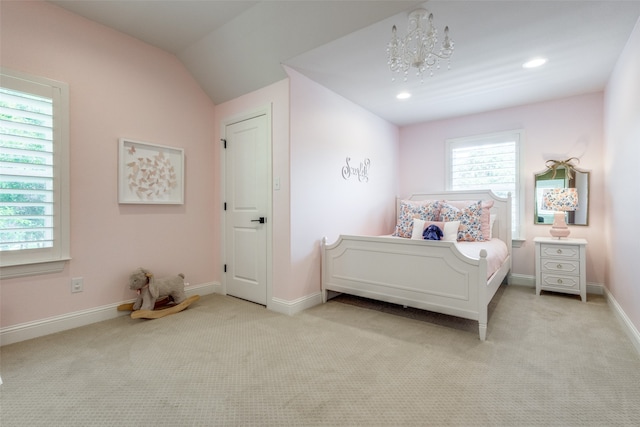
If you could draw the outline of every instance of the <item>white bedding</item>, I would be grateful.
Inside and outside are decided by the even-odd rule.
[[[501,239],[494,238],[489,241],[481,242],[473,242],[459,241],[455,242],[456,246],[463,255],[476,260],[480,258],[479,254],[482,249],[487,250],[487,280],[498,270],[509,255],[508,249],[506,245]],[[408,240],[405,238],[390,235],[385,235],[379,237],[387,237],[397,239]]]
[[[487,278],[490,278],[500,267],[509,254],[507,246],[501,239],[494,238],[489,241],[481,242],[456,242],[456,245],[461,253],[472,259],[480,259],[479,254],[482,249],[487,250]]]

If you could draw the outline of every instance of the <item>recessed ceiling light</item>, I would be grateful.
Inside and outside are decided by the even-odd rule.
[[[407,99],[411,97],[411,94],[407,92],[401,92],[395,97],[398,99]]]
[[[539,67],[543,65],[547,62],[547,58],[535,58],[530,60],[522,65],[523,68],[534,68]]]

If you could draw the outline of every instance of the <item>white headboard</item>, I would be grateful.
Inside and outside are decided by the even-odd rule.
[[[401,198],[397,198],[396,209],[396,217],[398,216],[400,207],[400,200],[493,200],[494,204],[490,213],[496,215],[496,220],[493,229],[493,236],[503,240],[507,245],[510,255],[512,251],[511,216],[512,212],[511,207],[511,196],[504,198],[496,196],[491,190],[471,190],[469,191],[445,191],[441,192],[413,194],[408,197]]]

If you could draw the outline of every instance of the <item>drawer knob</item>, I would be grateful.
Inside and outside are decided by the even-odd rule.
[[[558,254],[562,254],[562,250],[560,249],[558,249],[557,252]]]
[[[557,282],[558,284],[562,284],[563,283],[562,279],[558,279]]]
[[[557,268],[560,269],[564,268],[563,267],[562,264],[557,264]]]

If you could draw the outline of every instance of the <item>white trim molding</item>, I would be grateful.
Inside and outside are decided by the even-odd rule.
[[[268,305],[268,309],[286,315],[293,315],[297,313],[320,304],[322,303],[322,293],[317,293],[303,297],[302,297],[292,301],[283,300],[278,298],[271,298],[271,304]]]
[[[19,92],[25,96],[34,96],[48,99],[51,104],[52,110],[50,116],[53,121],[50,130],[51,141],[53,145],[52,157],[53,175],[49,176],[53,191],[52,202],[53,214],[50,218],[52,227],[53,238],[49,247],[3,251],[0,260],[0,275],[2,279],[61,272],[70,258],[70,197],[69,184],[70,180],[69,171],[70,166],[69,153],[69,117],[70,113],[69,102],[69,84],[54,80],[0,67],[1,81],[1,87]],[[17,174],[17,178],[27,178],[29,176]]]
[[[618,319],[621,323],[625,331],[631,340],[638,353],[640,353],[640,333],[638,330],[628,317],[614,297],[609,291],[606,287],[603,287],[605,297],[612,308]]]
[[[121,303],[133,302],[135,300],[130,300],[121,302],[69,313],[57,316],[0,328],[0,346],[11,344],[91,324],[119,317],[129,313],[116,310]],[[188,286],[185,289],[187,296],[219,293],[221,286],[219,282],[212,282],[203,284]]]
[[[43,262],[26,264],[7,266],[3,266],[0,270],[0,279],[5,279],[45,274],[59,273],[64,269],[66,262],[70,260],[70,258],[65,258],[65,259]]]
[[[508,277],[508,284],[510,285],[523,286],[528,287],[535,288],[535,276],[526,275],[511,273]]]
[[[509,285],[521,286],[535,288],[535,276],[519,274],[513,273],[509,275]],[[587,283],[587,294],[604,295],[605,293],[605,288],[603,284],[595,283]]]

